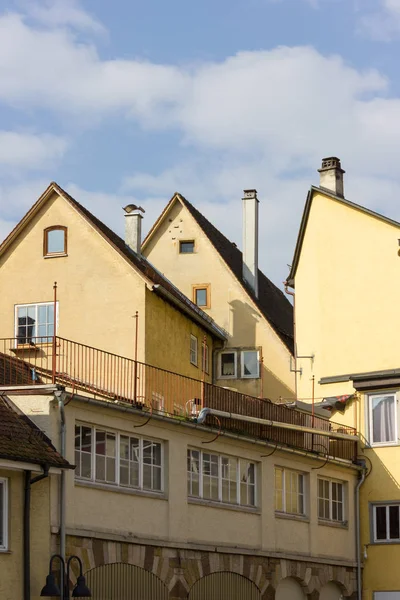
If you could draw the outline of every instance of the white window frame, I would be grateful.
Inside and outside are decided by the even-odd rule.
[[[237,350],[230,350],[228,349],[224,351],[219,353],[218,358],[218,379],[237,379]],[[234,356],[234,374],[232,375],[223,375],[222,372],[222,355],[226,355],[224,354],[233,354]]]
[[[209,374],[209,345],[203,341],[202,345],[201,346],[201,353],[202,353],[201,357],[202,371],[207,374]]]
[[[190,337],[190,363],[195,366],[197,367],[198,365],[198,339],[195,335],[191,334]]]
[[[324,522],[345,523],[347,519],[346,516],[346,481],[333,479],[328,477],[317,477],[317,512],[318,520]],[[319,495],[319,480],[329,482],[329,517],[327,518],[319,515],[319,499],[326,500],[326,498],[321,498]],[[332,515],[333,513],[333,503],[332,484],[341,484],[342,488],[342,496],[341,500],[342,508],[342,519],[334,519]]]
[[[280,513],[302,517],[304,517],[307,515],[306,504],[307,500],[306,483],[306,473],[292,469],[288,469],[284,467],[279,466],[275,466],[275,474],[277,470],[281,471],[283,475],[282,480],[282,504],[283,508],[281,509],[276,508],[276,478],[274,478],[275,484],[275,512],[279,514]],[[286,504],[286,488],[287,484],[286,477],[288,475],[295,475],[298,477],[302,477],[303,489],[303,494],[297,493],[297,503],[299,506],[299,497],[302,496],[303,500],[303,512],[293,512],[288,510]]]
[[[16,345],[25,345],[23,344],[18,344],[18,309],[21,308],[35,307],[37,315],[39,305],[40,306],[54,306],[54,302],[39,302],[35,303],[18,304],[14,306],[14,323],[15,341]],[[59,303],[57,300],[56,305],[55,324],[54,331],[54,335],[57,335],[58,326],[59,308]],[[41,342],[44,343],[52,343],[52,336],[42,336],[36,335],[32,336],[34,340],[38,340],[40,338],[48,338],[48,342]],[[40,342],[34,341],[35,344]]]
[[[8,483],[8,478],[0,477],[1,490],[3,505],[2,525],[3,529],[3,539],[0,544],[0,552],[8,551],[8,518],[9,506]]]
[[[393,446],[398,445],[398,421],[397,396],[397,392],[389,391],[382,391],[378,393],[372,393],[367,395],[368,409],[368,429],[369,445],[372,447],[378,446],[376,447]],[[373,439],[373,423],[372,400],[375,397],[379,397],[382,396],[394,396],[394,435],[395,439],[394,441],[374,442]]]
[[[241,350],[241,378],[248,379],[256,379],[260,378],[260,354],[259,350],[255,349],[244,349],[246,350]],[[257,375],[249,374],[251,375],[246,375],[244,372],[244,353],[246,353],[247,352],[252,352],[257,354]]]
[[[193,495],[188,492],[188,497],[191,498],[204,500],[206,502],[213,502],[224,505],[231,506],[237,506],[245,508],[257,508],[258,504],[258,477],[257,479],[258,466],[256,462],[243,458],[221,454],[213,452],[208,452],[192,447],[188,447],[187,456],[192,452],[199,452],[199,495]],[[203,454],[208,454],[218,458],[218,499],[214,499],[204,498],[203,469]],[[222,458],[236,461],[236,502],[230,502],[223,500],[222,485],[223,478],[222,475]],[[246,482],[247,487],[254,487],[254,504],[249,504],[241,502],[241,493],[240,466],[240,462],[251,463],[254,467],[254,485]],[[188,469],[187,474],[187,481],[191,476],[192,472]]]
[[[400,532],[399,534],[399,538],[390,538],[389,508],[392,507],[397,507],[400,513],[400,502],[387,502],[389,503],[374,504],[372,507],[373,516],[372,520],[373,532],[373,542],[380,544],[400,544]],[[385,508],[386,516],[386,539],[378,539],[377,534],[377,528],[376,509],[379,508]]]
[[[94,426],[86,423],[76,422],[76,426],[91,428],[91,434],[92,443],[91,452],[91,478],[75,475],[75,481],[82,481],[91,482],[98,485],[121,489],[134,490],[138,490],[146,493],[163,494],[165,489],[165,465],[164,461],[165,457],[164,441],[149,436],[139,436],[130,432],[122,432],[113,430],[100,426]],[[116,436],[116,455],[115,459],[116,479],[114,483],[96,479],[96,430],[102,431]],[[140,461],[138,461],[139,469],[139,485],[136,486],[120,483],[120,436],[125,437],[139,439],[140,455]],[[159,444],[161,447],[161,484],[160,489],[152,489],[143,487],[143,444],[144,440]]]

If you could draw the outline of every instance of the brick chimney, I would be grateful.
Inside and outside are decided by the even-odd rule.
[[[244,197],[242,198],[243,210],[243,279],[247,282],[258,298],[258,232],[259,210],[259,201],[257,197],[257,192],[254,188],[249,190],[244,190]]]
[[[345,172],[341,167],[340,159],[336,157],[322,158],[322,166],[318,171],[320,174],[320,187],[333,192],[336,196],[344,197],[344,189],[343,176]]]
[[[145,212],[143,208],[134,204],[130,204],[123,208],[125,212],[125,242],[132,250],[138,254],[141,254],[141,222],[143,218],[139,211]]]

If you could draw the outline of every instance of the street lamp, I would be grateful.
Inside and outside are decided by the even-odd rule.
[[[40,595],[43,597],[60,597],[64,600],[70,600],[69,579],[70,564],[73,559],[76,559],[79,563],[80,573],[77,579],[77,583],[72,591],[72,597],[91,597],[91,592],[86,585],[85,577],[83,575],[83,571],[81,559],[77,556],[70,556],[66,564],[62,556],[58,554],[54,554],[50,559],[49,568],[49,573],[46,579],[46,583],[42,590]],[[61,581],[64,581],[63,591],[61,592],[59,587],[52,572],[52,563],[55,558],[60,559],[60,571],[62,575]]]

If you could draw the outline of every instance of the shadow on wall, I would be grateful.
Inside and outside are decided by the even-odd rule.
[[[254,347],[257,345],[256,340],[256,328],[261,317],[259,313],[250,306],[250,305],[239,300],[234,300],[229,303],[232,319],[232,346],[243,346]]]

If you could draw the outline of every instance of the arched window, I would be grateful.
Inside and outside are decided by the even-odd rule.
[[[49,227],[44,230],[43,253],[45,257],[50,256],[61,256],[67,254],[67,228],[63,226],[58,225]]]

